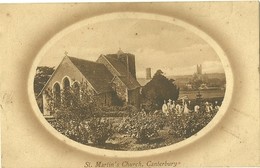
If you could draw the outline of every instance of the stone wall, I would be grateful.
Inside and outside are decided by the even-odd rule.
[[[128,104],[132,105],[138,108],[140,107],[140,88],[137,88],[133,90],[129,90],[128,92],[129,102]]]
[[[97,105],[97,106],[101,107],[106,106],[111,106],[112,104],[112,95],[114,95],[110,92],[106,92],[108,93],[103,93],[96,95],[95,96],[95,101]]]
[[[113,79],[114,86],[115,87],[113,87],[118,97],[121,101],[125,103],[128,102],[128,97],[127,88],[123,82],[117,77],[115,77],[114,81]]]

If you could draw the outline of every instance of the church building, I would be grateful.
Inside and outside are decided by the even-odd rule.
[[[83,99],[81,96],[86,96],[86,94],[82,95],[82,85],[87,86],[83,88],[89,93],[89,99],[95,99],[96,103],[100,106],[127,105],[131,105],[135,106],[139,109],[140,101],[140,87],[141,87],[136,78],[135,56],[133,54],[125,53],[120,50],[115,54],[100,55],[96,62],[86,60],[68,56],[66,55],[60,63],[46,84],[37,98],[38,105],[45,116],[49,116],[52,115],[49,109],[48,104],[48,96],[52,95],[51,96],[54,101],[58,105],[63,102],[63,98],[62,93],[67,89],[71,89],[79,95],[78,99]],[[87,100],[86,97],[83,100]]]

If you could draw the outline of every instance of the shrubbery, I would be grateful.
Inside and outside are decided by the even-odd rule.
[[[134,112],[130,115],[123,117],[120,123],[114,123],[107,120],[106,117],[95,117],[87,115],[84,116],[80,111],[70,109],[68,110],[57,111],[56,116],[55,114],[56,121],[52,123],[53,127],[66,136],[78,142],[85,144],[94,143],[92,144],[100,145],[104,144],[108,139],[114,135],[114,133],[118,133],[122,135],[127,135],[136,139],[138,143],[149,143],[151,139],[160,138],[159,132],[165,128],[169,130],[168,134],[174,138],[185,139],[195,134],[207,125],[215,115],[217,111],[215,110],[208,113],[202,111],[198,113],[193,112],[186,114],[176,114],[171,112],[169,116],[165,116],[161,111],[158,111],[154,114],[142,112]]]
[[[207,125],[215,115],[217,111],[215,110],[209,113],[201,112],[197,113],[193,112],[188,114],[183,114],[179,115],[175,114],[170,114],[172,115],[168,116],[167,123],[168,123],[170,127],[169,134],[173,135],[176,138],[187,138],[195,134]]]
[[[135,138],[141,143],[145,143],[149,141],[149,139],[154,137],[158,136],[158,131],[162,129],[165,125],[164,117],[162,115],[156,114],[151,114],[147,115],[143,112],[139,112],[134,114],[130,117],[127,118],[121,122],[117,129],[118,132],[121,133],[126,134],[130,134],[128,135]]]
[[[100,146],[104,147],[110,138],[110,142],[117,143],[117,140],[126,138],[131,141],[139,143],[139,149],[149,149],[171,144],[189,137],[195,134],[207,125],[215,115],[217,110],[207,113],[203,110],[197,113],[193,112],[186,114],[176,114],[175,110],[171,111],[168,117],[160,110],[164,100],[173,99],[176,103],[181,104],[182,100],[178,100],[179,94],[179,88],[175,85],[174,80],[168,78],[164,76],[162,71],[158,70],[151,81],[144,86],[141,91],[141,108],[139,111],[135,106],[127,105],[123,106],[122,102],[118,103],[117,106],[99,106],[96,102],[94,92],[88,89],[87,83],[79,83],[75,82],[72,86],[68,86],[59,91],[59,96],[55,96],[54,92],[50,90],[46,90],[46,100],[48,103],[47,109],[55,118],[48,122],[58,131],[69,138],[83,144],[91,144],[94,146]],[[54,70],[53,68],[43,67],[37,69],[37,73],[34,82],[34,87],[35,95],[37,96]],[[189,108],[193,109],[195,105],[199,104],[202,110],[205,103],[200,103],[201,99],[197,99],[200,101],[192,101]],[[203,99],[204,101],[213,102],[217,101],[222,102],[224,98],[212,98],[210,99]],[[164,139],[159,143],[152,140]],[[42,108],[42,101],[39,101],[39,107]],[[79,85],[73,85],[77,83]]]
[[[173,138],[181,139],[185,139],[196,133],[208,124],[215,115],[217,111],[212,111],[208,113],[202,111],[198,113],[191,112],[187,114],[177,114],[173,111],[167,116],[163,114],[161,110],[154,110],[145,112],[144,110],[139,111],[133,106],[124,106],[120,107],[116,106],[98,108],[94,100],[85,101],[87,100],[79,101],[73,90],[72,89],[62,92],[67,97],[62,97],[62,102],[58,107],[53,101],[50,93],[49,103],[54,119],[51,123],[54,128],[64,135],[71,139],[83,144],[89,144],[91,143],[97,146],[103,145],[116,133],[120,135],[125,135],[136,139],[139,144],[146,144],[157,138],[161,138],[160,135],[161,130],[169,130],[168,135],[166,136],[171,136],[171,143],[174,143]],[[119,118],[119,120],[113,122],[113,118]],[[112,118],[112,122],[108,120]]]
[[[102,120],[101,116],[99,117],[95,117],[95,114],[99,111],[93,99],[88,99],[90,100],[85,99],[79,100],[77,95],[71,87],[66,90],[62,90],[62,98],[61,96],[62,101],[59,105],[55,104],[53,98],[54,97],[50,91],[47,95],[48,107],[54,117],[54,121],[50,122],[53,127],[61,133],[71,139],[81,143],[86,144],[90,143],[90,140],[94,144],[103,144],[113,134],[113,130],[110,125],[106,120]],[[82,94],[84,98],[89,97],[88,93],[83,90]],[[83,83],[81,87],[84,88],[84,84]]]
[[[61,133],[71,139],[81,143],[83,144],[87,144],[91,143],[101,145],[99,144],[104,144],[113,134],[114,132],[111,125],[105,120],[101,120],[101,118],[95,118],[91,117],[91,119],[81,121],[80,123],[76,123],[78,122],[72,120],[65,124],[61,124],[64,123],[63,121],[58,119],[58,120],[50,122],[53,127]]]
[[[127,117],[132,115],[133,114],[138,112],[138,109],[135,107],[131,105],[127,105],[123,106],[105,106],[103,107],[99,110],[93,113],[93,116],[100,117]]]
[[[112,128],[112,125],[106,120],[101,120],[101,118],[92,118],[89,122],[89,131],[88,129],[89,139],[95,144],[99,144],[97,145],[103,144],[112,136],[114,132]]]
[[[131,117],[128,117],[123,120],[122,121],[117,128],[116,131],[122,134],[126,134],[137,139],[139,143],[145,143],[149,142],[153,138],[159,136],[158,132],[166,127],[169,131],[168,130],[168,134],[174,138],[178,138],[185,139],[195,134],[207,125],[212,119],[218,110],[214,110],[208,113],[202,111],[198,113],[193,112],[186,114],[182,113],[182,114],[169,113],[171,114],[169,116],[165,116],[161,111],[156,114],[150,114],[146,115],[145,113],[138,113]]]

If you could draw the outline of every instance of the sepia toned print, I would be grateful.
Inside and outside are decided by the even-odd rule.
[[[47,50],[37,66],[33,82],[35,98],[40,111],[48,123],[61,134],[78,143],[89,146],[111,150],[130,151],[139,151],[159,148],[175,144],[196,135],[215,117],[221,107],[225,96],[226,86],[226,76],[221,60],[213,48],[199,36],[183,27],[156,20],[128,18],[119,18],[86,25],[74,30],[58,40]]]
[[[259,139],[259,73],[259,2],[193,2],[161,3],[78,3],[24,4],[1,4],[1,46],[2,51],[1,78],[0,88],[1,92],[1,163],[3,167],[41,167],[46,168],[93,167],[209,167],[256,166],[260,166]],[[134,146],[147,146],[153,144],[162,146],[152,149],[134,150],[126,147],[120,149],[115,145],[117,140],[110,137],[101,145],[95,145],[88,135],[88,143],[81,143],[61,133],[50,124],[48,116],[43,114],[36,101],[40,92],[47,82],[38,82],[41,86],[34,92],[34,79],[39,72],[40,67],[51,67],[46,74],[53,74],[65,56],[97,63],[96,62],[101,55],[116,54],[120,51],[134,55],[137,80],[141,86],[146,86],[146,68],[151,69],[151,79],[159,68],[167,79],[174,79],[176,84],[180,89],[176,105],[182,103],[181,94],[191,99],[196,99],[198,91],[193,94],[187,94],[192,92],[184,91],[178,76],[188,75],[193,76],[197,71],[197,65],[202,67],[202,74],[219,73],[225,73],[224,99],[219,104],[219,109],[207,125],[196,133],[185,139],[178,142],[163,146],[163,141],[153,141],[156,137],[151,137],[148,142],[136,142]],[[183,43],[183,39],[191,40],[199,38],[216,53],[213,59],[208,60],[212,55],[200,44],[191,46],[195,43]],[[126,139],[125,144],[130,144],[137,140],[126,133],[120,135]],[[220,71],[210,71],[209,67],[221,67]],[[200,89],[201,99],[214,94],[207,95]],[[158,134],[164,139],[161,135],[166,135],[170,137],[170,134],[162,134],[162,130],[158,129]],[[208,56],[201,59],[200,55],[206,51]],[[128,20],[139,21],[136,25]],[[192,49],[200,46],[202,51]],[[112,23],[117,21],[121,21],[116,26]],[[143,24],[142,28],[138,29],[137,25]],[[162,111],[162,107],[158,106],[158,111]],[[53,75],[46,75],[48,80]],[[68,80],[74,80],[69,75]],[[84,27],[88,30],[81,31]],[[165,99],[167,105],[169,99]],[[108,23],[102,26],[97,25]],[[185,45],[189,51],[185,50]]]

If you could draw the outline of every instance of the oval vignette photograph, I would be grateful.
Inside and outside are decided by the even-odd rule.
[[[176,144],[196,135],[206,127],[218,113],[222,105],[226,90],[226,78],[224,68],[220,59],[213,47],[204,40],[197,34],[179,25],[153,19],[129,18],[125,17],[105,20],[94,22],[90,22],[67,32],[52,43],[40,58],[34,72],[33,89],[39,112],[54,129],[64,136],[78,143],[91,147],[119,151],[141,151],[165,147]]]

